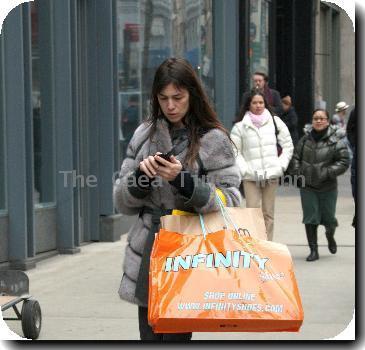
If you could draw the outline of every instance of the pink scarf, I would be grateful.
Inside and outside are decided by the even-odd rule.
[[[254,125],[258,128],[260,128],[271,116],[270,112],[265,108],[264,112],[260,115],[253,114],[252,112],[248,111],[251,120]]]

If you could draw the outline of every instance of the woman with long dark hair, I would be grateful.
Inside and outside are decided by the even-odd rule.
[[[160,216],[171,213],[172,209],[197,213],[205,213],[219,210],[215,199],[216,195],[220,196],[227,206],[240,206],[241,198],[238,188],[240,181],[239,171],[235,163],[233,146],[228,133],[221,124],[210,104],[199,79],[191,65],[183,58],[169,58],[160,65],[155,74],[151,97],[151,114],[147,121],[138,127],[133,136],[127,150],[127,155],[122,165],[119,178],[114,187],[114,199],[116,208],[122,213],[129,215],[139,214],[138,219],[129,232],[123,268],[123,275],[119,291],[120,297],[125,300],[138,305],[140,339],[158,341],[177,340],[184,341],[191,339],[192,333],[166,334],[155,334],[148,324],[147,318],[149,261],[155,233],[158,229]]]
[[[244,192],[246,200],[246,207],[251,208],[255,208],[262,207],[268,240],[273,240],[275,195],[278,184],[278,179],[282,176],[288,165],[293,152],[293,144],[287,127],[280,118],[271,114],[264,94],[254,89],[247,98],[241,108],[239,117],[240,121],[233,126],[231,133],[231,137],[237,147],[237,161],[243,181]]]

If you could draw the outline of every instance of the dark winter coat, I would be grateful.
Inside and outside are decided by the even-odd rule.
[[[139,214],[144,206],[154,209],[178,209],[192,212],[205,213],[219,210],[215,200],[215,189],[219,188],[225,196],[228,206],[240,206],[241,196],[238,188],[241,180],[238,168],[235,163],[233,148],[229,139],[223,132],[217,129],[213,129],[205,133],[201,139],[199,155],[208,179],[207,183],[202,180],[195,182],[193,195],[189,198],[184,197],[177,189],[168,182],[159,178],[162,182],[162,186],[156,186],[149,189],[143,189],[135,185],[133,178],[140,162],[148,156],[160,152],[165,153],[170,151],[173,145],[167,121],[163,119],[158,121],[156,132],[151,141],[148,137],[151,127],[145,123],[139,126],[133,136],[127,150],[127,156],[123,162],[119,177],[114,186],[114,203],[119,212],[128,215]],[[152,216],[148,213],[142,213],[129,231],[123,267],[124,272],[119,290],[119,294],[122,299],[143,306],[147,305],[135,296],[136,286],[142,256],[145,243],[152,224]],[[179,154],[174,156],[183,163],[187,152],[186,148]],[[199,167],[196,161],[194,167],[188,170],[194,175],[199,174]]]
[[[293,144],[296,145],[298,141],[298,129],[297,131],[298,123],[298,117],[296,112],[294,108],[290,107],[288,111],[284,112],[281,116],[281,118],[288,128],[292,139]]]
[[[307,125],[304,131],[305,134],[299,141],[297,145],[289,168],[289,172],[294,175],[304,175],[305,179],[305,188],[311,190],[321,192],[329,191],[337,189],[337,177],[345,172],[349,166],[350,161],[348,149],[344,139],[345,133],[343,129],[332,125],[328,127],[327,132],[317,143],[311,135],[312,125]]]
[[[347,125],[347,137],[351,147],[353,154],[353,156],[351,166],[351,177],[352,193],[355,200],[356,200],[356,169],[357,157],[356,153],[357,133],[357,117],[355,107],[351,111]]]
[[[357,124],[357,117],[355,109],[355,107],[350,113],[347,125],[347,130],[346,128],[347,136],[348,140],[351,146],[351,148],[354,148],[356,144]]]

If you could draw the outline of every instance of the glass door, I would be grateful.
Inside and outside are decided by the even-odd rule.
[[[135,130],[142,120],[141,82],[142,50],[141,13],[139,1],[134,0],[130,1],[117,1],[117,25],[118,47],[118,74],[119,118],[120,118],[119,129],[120,153],[122,160],[125,156],[128,144]]]

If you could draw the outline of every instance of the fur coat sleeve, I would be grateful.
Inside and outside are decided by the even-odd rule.
[[[239,169],[235,162],[233,146],[227,135],[222,131],[214,128],[202,137],[199,155],[207,175],[205,184],[202,179],[197,179],[193,196],[189,199],[188,203],[194,201],[195,192],[201,191],[205,187],[208,194],[206,204],[199,206],[194,206],[195,211],[203,213],[220,210],[215,199],[217,187],[223,192],[228,206],[235,207],[241,205],[241,196],[238,188],[240,184],[241,180]]]
[[[149,201],[150,189],[143,189],[135,185],[136,183],[135,172],[139,166],[140,161],[144,159],[143,154],[146,154],[146,150],[148,147],[148,143],[149,127],[144,123],[137,128],[128,146],[125,159],[122,164],[118,179],[115,182],[113,189],[113,199],[115,208],[121,213],[128,215],[133,215],[138,214],[142,207],[146,205]]]
[[[237,124],[235,124],[232,129],[231,134],[231,138],[234,143],[236,147],[236,151],[235,153],[237,166],[239,167],[240,173],[241,176],[244,177],[247,171],[248,166],[246,161],[240,151],[242,148],[242,135],[240,131],[240,129]]]

